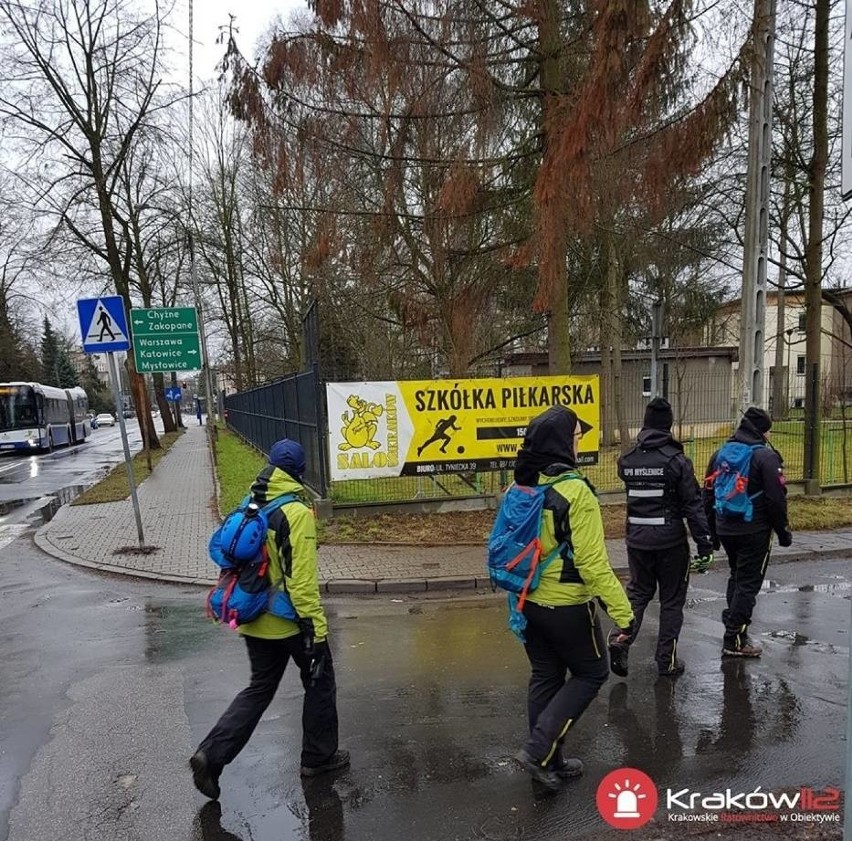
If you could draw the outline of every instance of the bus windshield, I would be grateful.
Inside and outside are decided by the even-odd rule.
[[[33,428],[38,426],[38,412],[36,398],[36,392],[29,386],[0,385],[0,431],[19,429]]]

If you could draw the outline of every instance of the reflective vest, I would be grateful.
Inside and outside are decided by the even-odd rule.
[[[674,489],[669,463],[681,451],[672,445],[665,445],[661,448],[645,449],[638,445],[619,459],[619,475],[626,487],[627,497],[627,519],[629,525],[658,527],[670,525],[678,516],[674,509]]]

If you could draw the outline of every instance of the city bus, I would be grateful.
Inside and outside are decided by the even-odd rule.
[[[0,450],[50,451],[56,446],[79,444],[85,441],[91,429],[87,416],[88,400],[85,391],[78,387],[63,389],[35,383],[11,382],[0,384]]]

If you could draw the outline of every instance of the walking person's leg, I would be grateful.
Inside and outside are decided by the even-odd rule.
[[[528,601],[524,611],[528,621],[525,633],[526,641],[524,647],[531,666],[531,672],[528,687],[528,718],[530,734],[534,730],[538,717],[565,683],[567,667],[557,648],[554,647],[545,630],[549,625],[549,615],[553,610]]]
[[[202,742],[190,761],[196,786],[207,796],[217,800],[219,794],[218,778],[223,768],[234,759],[246,744],[276,692],[290,656],[286,640],[271,640],[245,636],[251,668],[250,684],[236,696],[228,708]]]
[[[559,780],[546,770],[556,755],[561,742],[597,694],[608,676],[609,671],[603,636],[595,602],[580,605],[553,608],[539,625],[544,637],[562,657],[571,675],[539,714],[529,739],[518,756],[519,761],[540,781],[551,787],[559,784]]]
[[[750,624],[757,596],[761,588],[770,557],[772,532],[768,530],[752,534],[741,536],[737,567],[737,581],[725,622],[725,638],[723,648],[723,654],[748,657],[758,657],[762,652],[761,647],[748,638],[747,630]]]
[[[300,676],[305,692],[303,701],[302,720],[303,737],[300,763],[302,776],[313,776],[349,765],[349,752],[338,750],[338,716],[336,702],[336,683],[332,656],[329,648],[325,657],[321,673],[314,679],[310,673],[310,659],[304,653],[301,638],[293,638],[290,651],[294,661],[300,670]]]
[[[723,624],[727,625],[728,615],[737,585],[737,569],[740,541],[738,537],[721,537],[720,540],[725,551],[727,557],[729,568],[729,577],[726,586],[726,607],[722,613],[722,618]]]
[[[683,622],[683,612],[689,581],[690,549],[688,543],[684,543],[660,552],[660,562],[658,567],[660,602],[659,633],[655,657],[660,675],[675,676],[685,671],[683,665],[677,658],[677,645]]]
[[[630,577],[626,590],[634,615],[633,635],[629,639],[620,643],[615,641],[616,632],[612,631],[609,642],[609,650],[610,662],[613,673],[621,677],[628,676],[628,660],[629,648],[637,637],[647,606],[654,597],[657,587],[657,552],[627,546],[627,552]]]

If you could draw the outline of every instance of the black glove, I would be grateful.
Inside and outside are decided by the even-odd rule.
[[[635,629],[635,620],[631,620],[631,621],[626,627],[614,629],[618,636],[626,636],[630,639],[627,641],[631,641],[634,635]],[[613,639],[614,642],[614,636]]]
[[[313,656],[315,649],[315,635],[313,621],[309,618],[304,618],[297,621],[301,634],[304,646],[304,651],[306,655]]]
[[[705,557],[712,556],[714,552],[714,547],[713,542],[709,537],[706,542],[703,541],[696,545],[696,553],[698,557]]]
[[[314,643],[313,650],[309,664],[309,669],[310,685],[314,687],[322,675],[325,669],[326,664],[330,658],[330,651],[327,640],[323,640]]]
[[[711,537],[712,547],[715,552],[721,550],[721,542],[719,538],[715,533]]]
[[[791,546],[793,541],[793,537],[792,532],[788,529],[784,529],[783,531],[778,533],[778,542],[781,547],[787,547]]]

